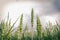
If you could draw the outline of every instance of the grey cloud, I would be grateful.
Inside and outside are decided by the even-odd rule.
[[[54,0],[54,4],[58,12],[59,10],[60,12],[60,0]]]

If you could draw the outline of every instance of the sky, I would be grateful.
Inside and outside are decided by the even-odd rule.
[[[60,13],[60,0],[0,0],[0,21],[3,17],[3,20],[5,17],[6,19],[8,12],[11,19],[12,25],[16,19],[23,13],[24,17],[23,18],[23,25],[24,27],[27,23],[28,26],[31,26],[31,21],[30,23],[31,15],[30,17],[32,8],[34,9],[34,26],[37,26],[35,25],[36,23],[36,16],[38,15],[40,18],[42,24],[44,28],[45,25],[46,27],[46,23],[50,22],[48,21],[52,22],[53,25],[57,23],[55,22],[56,20],[60,20],[60,15],[59,17]],[[18,22],[15,24],[18,25],[19,19]],[[30,30],[30,27],[29,28]]]

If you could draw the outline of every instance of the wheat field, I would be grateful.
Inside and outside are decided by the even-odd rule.
[[[24,31],[22,33],[22,24],[23,18],[23,14],[18,18],[16,20],[13,24],[12,26],[10,21],[12,20],[9,20],[9,13],[8,15],[6,23],[4,20],[1,21],[0,26],[0,40],[60,40],[60,23],[59,25],[56,21],[56,25],[51,25],[53,24],[49,22],[45,30],[43,31],[41,22],[39,16],[36,17],[36,22],[37,26],[36,30],[38,31],[36,33],[33,29],[34,24],[33,26],[34,22],[34,10],[32,8],[31,13],[31,22],[32,28],[32,32],[28,32],[28,27],[27,29],[28,26],[26,24]],[[13,29],[14,26],[18,20],[19,18],[20,20],[20,22],[16,31],[14,32],[15,29]]]

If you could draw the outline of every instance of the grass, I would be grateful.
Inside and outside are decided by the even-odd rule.
[[[60,24],[56,23],[56,25],[51,25],[53,24],[49,22],[45,30],[43,31],[41,22],[39,17],[37,15],[36,19],[37,29],[36,27],[37,32],[34,32],[33,28],[34,24],[33,26],[34,22],[34,10],[32,8],[31,15],[31,20],[32,32],[28,32],[28,28],[27,23],[24,30],[23,29],[23,33],[22,31],[23,17],[23,13],[20,18],[20,22],[16,31],[14,32],[13,28],[16,23],[17,22],[19,18],[17,18],[15,22],[14,22],[12,26],[10,21],[12,20],[9,20],[9,12],[8,14],[6,23],[4,20],[1,21],[0,26],[0,40],[60,40]]]

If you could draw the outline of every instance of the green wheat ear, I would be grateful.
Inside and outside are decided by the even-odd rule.
[[[33,21],[34,17],[34,12],[32,7],[31,16],[31,24],[33,28],[33,23],[34,19]]]
[[[20,23],[19,28],[20,26],[20,32],[22,32],[22,26],[23,18],[23,14],[22,14],[20,19]]]
[[[30,40],[33,40],[33,28],[34,16],[34,12],[32,7],[31,14],[31,20],[32,32],[32,39]]]
[[[18,40],[21,40],[22,34],[22,27],[23,17],[23,13],[20,18],[20,21],[19,26],[17,32],[18,30]]]
[[[41,22],[38,16],[37,19],[37,34],[39,38],[39,40],[42,36],[42,27]]]

